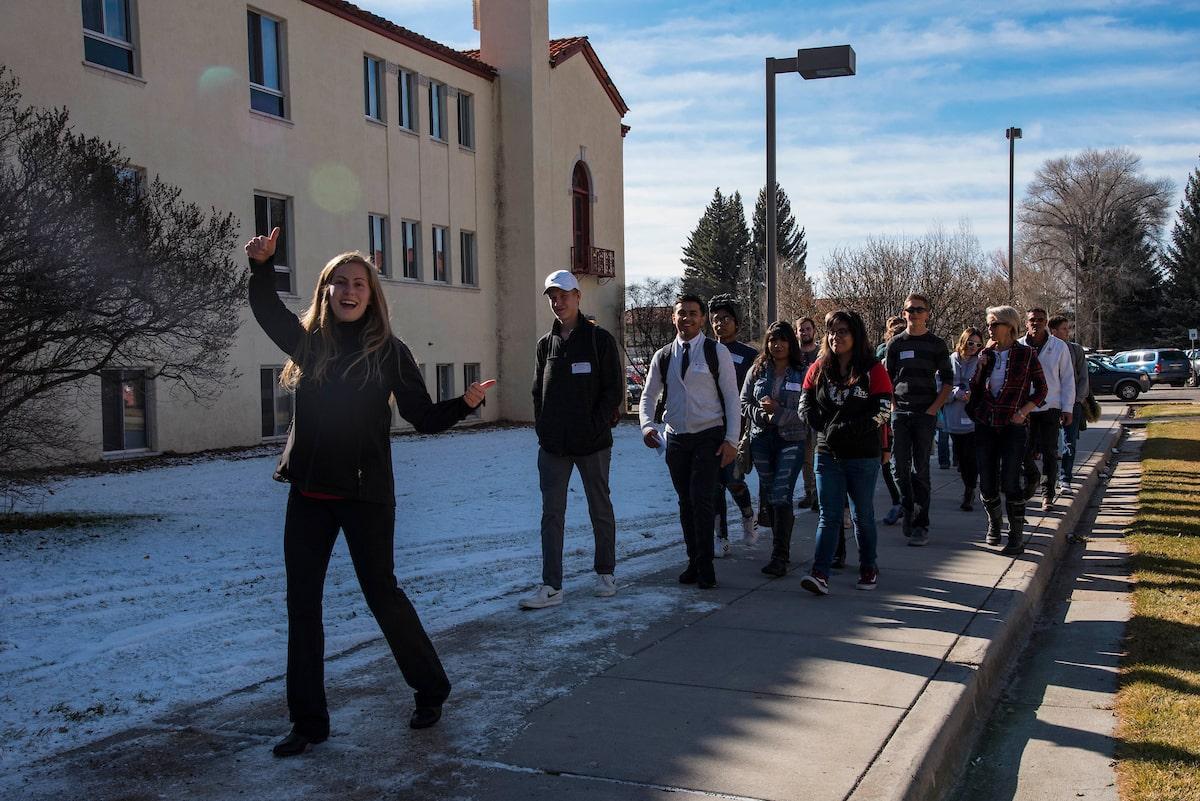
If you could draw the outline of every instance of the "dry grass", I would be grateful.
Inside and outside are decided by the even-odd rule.
[[[1136,418],[1150,418],[1200,415],[1200,404],[1190,403],[1177,403],[1175,404],[1152,404],[1136,408],[1135,414]]]
[[[1116,709],[1118,717],[1118,785],[1123,801],[1195,801],[1200,798],[1200,421],[1151,422],[1143,452],[1139,509],[1128,538],[1132,551],[1136,585]]]

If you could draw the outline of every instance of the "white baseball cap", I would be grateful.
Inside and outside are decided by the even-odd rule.
[[[566,270],[559,270],[552,273],[546,277],[544,285],[544,294],[551,288],[558,288],[566,291],[579,290],[579,284],[575,276],[570,272]]]

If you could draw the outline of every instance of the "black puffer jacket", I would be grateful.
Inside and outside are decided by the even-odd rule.
[[[388,401],[394,395],[400,414],[421,433],[437,433],[454,425],[472,411],[461,397],[433,404],[408,346],[394,337],[384,359],[381,379],[363,384],[364,364],[345,376],[346,366],[353,361],[365,323],[338,324],[339,353],[320,384],[303,376],[296,389],[294,418],[274,478],[291,483],[300,491],[324,493],[345,498],[395,505],[390,441],[391,411]],[[252,261],[249,294],[252,313],[273,342],[291,357],[298,352],[302,339],[308,336],[293,313],[282,302],[275,291],[273,261],[261,264]]]
[[[578,456],[588,455],[612,446],[611,424],[624,398],[624,385],[620,359],[615,341],[610,333],[584,317],[581,311],[578,326],[565,341],[561,338],[561,324],[556,320],[550,331],[538,341],[533,390],[535,427],[541,447],[550,454]]]

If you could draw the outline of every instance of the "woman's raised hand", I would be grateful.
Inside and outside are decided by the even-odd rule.
[[[485,398],[487,391],[497,383],[495,379],[489,379],[482,382],[476,382],[471,384],[467,389],[463,396],[466,403],[472,408],[476,408],[482,403]]]
[[[266,261],[275,253],[277,241],[280,233],[280,227],[275,227],[268,236],[254,236],[245,246],[245,252],[250,259],[256,262],[262,263]]]

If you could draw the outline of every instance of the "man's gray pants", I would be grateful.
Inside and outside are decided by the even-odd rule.
[[[579,470],[587,500],[595,541],[594,569],[597,574],[613,574],[615,569],[615,518],[610,498],[609,479],[611,447],[586,456],[557,456],[539,448],[538,465],[543,507],[541,526],[543,565],[542,583],[556,589],[562,589],[562,570],[564,527],[568,488],[573,466]]]

